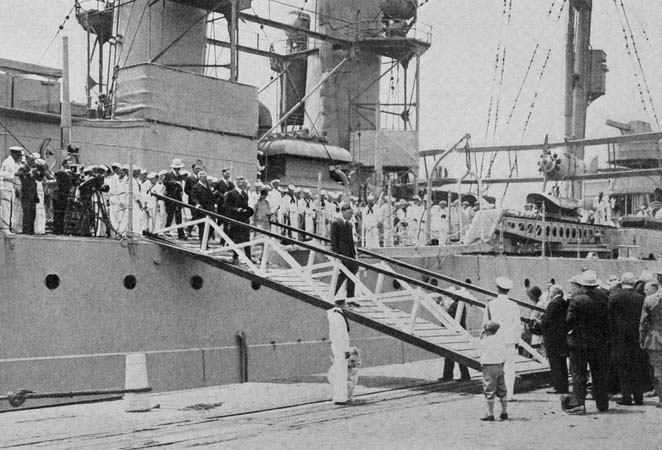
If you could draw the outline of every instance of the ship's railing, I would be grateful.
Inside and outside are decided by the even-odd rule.
[[[209,211],[193,207],[186,203],[156,194],[151,194],[160,200],[170,202],[181,207],[194,210],[205,217],[191,221],[155,230],[154,235],[204,223],[204,229],[200,244],[200,251],[210,255],[226,252],[237,252],[239,259],[258,274],[264,273],[266,262],[264,256],[273,250],[282,256],[288,251],[282,252],[283,247],[279,243],[291,244],[310,251],[309,260],[310,267],[300,268],[311,274],[322,266],[312,267],[316,255],[322,255],[329,261],[325,262],[334,272],[333,287],[338,274],[343,271],[350,280],[355,281],[359,293],[367,288],[352,271],[347,271],[345,265],[340,263],[347,263],[381,275],[391,277],[399,282],[400,286],[405,282],[412,286],[478,307],[485,308],[486,302],[431,284],[428,280],[437,279],[472,292],[490,297],[496,297],[497,293],[436,272],[381,255],[362,248],[357,248],[358,253],[389,265],[402,268],[421,277],[420,279],[398,273],[391,269],[385,269],[376,264],[366,262],[334,253],[320,245],[330,243],[330,239],[293,227],[278,223],[271,223],[288,232],[292,232],[312,239],[312,241],[301,241],[282,235]],[[243,227],[255,233],[256,238],[242,243],[234,243],[218,223],[219,221],[235,226]],[[242,249],[248,246],[265,245],[260,261],[256,263],[245,255]],[[210,232],[212,230],[225,240],[225,248],[208,249]],[[511,298],[517,304],[525,309],[541,312],[545,310],[527,302]],[[288,253],[283,259],[292,264],[294,260]],[[522,316],[523,321],[529,321],[528,317]],[[277,245],[280,250],[275,250]],[[337,268],[332,266],[336,263]]]

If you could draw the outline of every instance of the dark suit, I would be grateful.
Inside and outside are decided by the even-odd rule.
[[[234,189],[227,192],[224,197],[224,201],[223,210],[226,216],[232,219],[248,224],[253,212],[252,208],[249,208],[248,201],[248,194],[244,191],[240,191]],[[236,224],[226,224],[227,234],[235,244],[250,241],[250,229]],[[250,245],[244,248],[246,256],[250,259],[251,255]],[[234,260],[238,259],[236,252],[233,256]]]
[[[194,206],[195,204],[192,198],[192,188],[196,185],[198,181],[198,177],[194,174],[189,174],[184,181],[183,191],[188,197],[188,201],[189,205]],[[191,215],[192,219],[197,219],[201,217],[194,209],[191,209]],[[189,226],[187,229],[188,234],[190,235],[193,227]]]
[[[215,211],[215,196],[209,184],[199,181],[191,188],[190,193],[189,202],[193,205],[198,206],[202,209],[213,212]],[[204,223],[198,224],[199,238],[202,239],[204,228]],[[194,217],[202,219],[203,215],[194,210],[192,211],[196,213]],[[211,239],[213,236],[213,228],[210,234]]]
[[[610,337],[608,299],[604,292],[594,289],[588,289],[586,293],[578,295],[570,301],[566,321],[570,328],[568,339],[570,354],[570,362],[573,381],[573,388],[570,406],[584,405],[588,372],[587,364],[590,368],[593,384],[592,393],[598,410],[605,412],[608,408],[608,394],[607,390],[609,369]]]
[[[335,253],[351,258],[356,258],[356,252],[353,237],[353,228],[350,222],[338,217],[331,224],[330,230],[331,250]],[[353,297],[355,285],[341,270],[338,277],[335,289],[336,294],[344,280],[347,280],[347,297]],[[355,275],[358,271],[358,265],[350,262],[343,261],[344,266]]]
[[[454,368],[455,362],[449,358],[445,358],[444,363],[443,376],[442,380],[452,380],[454,376]],[[461,376],[461,380],[470,380],[468,369],[465,365],[459,364],[459,367]],[[459,300],[455,300],[448,310],[448,314],[455,318],[459,304]],[[466,306],[464,309],[463,307],[460,323],[461,326],[466,329]]]
[[[172,198],[179,201],[182,201],[183,188],[179,180],[179,176],[172,170],[166,174],[164,178],[165,196]],[[182,224],[182,218],[181,207],[177,204],[167,201],[165,201],[166,212],[167,214],[166,227],[170,226],[174,218],[175,224]],[[184,228],[178,228],[177,230],[179,238],[184,238],[185,236]]]
[[[36,206],[39,201],[37,191],[37,180],[40,175],[38,169],[31,169],[27,166],[23,166],[18,170],[17,175],[21,181],[21,195],[20,199],[23,212],[22,227],[22,233],[27,234],[34,234],[34,224],[36,216]]]
[[[568,327],[565,320],[567,315],[568,304],[561,294],[551,300],[540,319],[540,325],[547,358],[550,364],[551,380],[553,388],[558,391],[564,393],[568,392],[568,373],[567,360],[568,354],[567,337]]]
[[[224,198],[226,193],[235,189],[235,186],[232,181],[222,178],[216,182],[212,185],[216,199],[216,212],[220,215],[225,215],[224,208]],[[225,232],[228,233],[229,229],[224,221],[219,219],[218,222],[219,225],[223,226]],[[221,238],[221,244],[223,245],[224,241]]]
[[[609,300],[609,316],[612,333],[612,363],[615,367],[619,377],[623,403],[631,403],[634,396],[634,403],[641,403],[643,399],[643,392],[648,368],[647,355],[639,346],[639,323],[644,300],[644,296],[631,289],[625,288],[614,293]]]

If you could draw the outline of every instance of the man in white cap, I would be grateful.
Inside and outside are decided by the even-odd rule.
[[[144,206],[142,218],[143,219],[142,228],[144,231],[153,232],[156,226],[157,208],[157,198],[151,195],[157,184],[158,174],[152,171],[146,175],[146,181],[142,184],[141,189],[143,196]]]
[[[380,213],[380,209],[375,205],[375,196],[371,194],[367,196],[367,204],[362,208],[361,213],[362,234],[365,247],[370,248],[374,248],[379,247],[379,224],[381,220]]]
[[[409,235],[407,241],[412,245],[417,245],[421,237],[424,241],[424,228],[419,225],[425,220],[424,214],[425,210],[421,203],[421,199],[419,195],[414,195],[410,204],[406,210],[406,219],[409,225],[408,230]]]
[[[520,313],[517,304],[508,298],[508,293],[513,288],[513,283],[509,278],[501,276],[495,279],[498,295],[489,301],[484,312],[483,325],[490,321],[499,323],[500,327],[498,333],[503,339],[507,348],[507,352],[504,367],[504,373],[508,399],[510,401],[516,401],[514,394],[514,388],[516,375],[515,366],[515,360],[517,356],[517,348],[521,335],[521,328]]]
[[[315,231],[315,203],[313,199],[311,190],[308,188],[302,189],[302,197],[299,201],[301,205],[301,209],[303,214],[303,224],[305,232],[314,233]],[[309,237],[305,237],[305,239],[310,239]]]
[[[3,162],[0,168],[0,201],[2,204],[0,207],[0,229],[9,232],[12,227],[17,221],[18,212],[20,208],[20,188],[19,181],[16,175],[21,165],[22,152],[25,150],[21,147],[14,146],[10,147],[10,154]]]
[[[609,405],[608,389],[609,367],[610,329],[608,305],[609,301],[605,292],[600,289],[596,289],[601,283],[594,270],[586,270],[571,278],[572,296],[569,303],[566,321],[569,327],[568,338],[570,365],[572,376],[572,392],[569,398],[564,399],[563,406],[564,411],[571,414],[582,414],[586,412],[585,401],[589,366],[592,380],[592,394],[599,412],[607,412]]]
[[[270,212],[272,220],[276,219],[279,223],[283,223],[283,215],[282,198],[283,198],[279,189],[280,183],[280,179],[275,179],[270,182],[272,188],[269,192],[267,198],[270,208]],[[280,231],[278,227],[274,225],[272,228],[272,232],[276,232],[276,233]]]
[[[349,404],[348,391],[348,365],[347,361],[350,356],[350,352],[349,325],[342,308],[345,304],[345,298],[335,300],[335,307],[327,311],[327,317],[329,325],[329,339],[333,358],[333,362],[329,372],[329,380],[332,386],[333,398],[333,402],[337,405],[345,405]]]

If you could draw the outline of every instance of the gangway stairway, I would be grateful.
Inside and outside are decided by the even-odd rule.
[[[355,297],[348,299],[347,318],[353,321],[425,350],[479,370],[479,340],[459,325],[459,321],[447,313],[438,300],[443,296],[461,301],[457,317],[459,318],[464,304],[484,307],[484,302],[478,300],[464,289],[454,290],[441,288],[398,273],[378,255],[372,256],[382,260],[375,264],[352,260],[327,250],[322,244],[323,237],[313,241],[301,242],[229,219],[207,211],[201,211],[202,218],[158,230],[144,237],[169,249],[235,274],[323,309],[333,306],[336,281],[341,271],[355,283]],[[516,367],[518,373],[543,372],[549,370],[546,359],[521,340],[520,344],[534,357],[517,356]],[[217,218],[238,226],[246,226],[256,233],[249,242],[235,243],[216,222]],[[199,241],[180,241],[164,237],[163,233],[203,223],[205,232]],[[342,264],[343,260],[353,261],[364,270],[377,273],[375,286],[371,288]],[[308,250],[307,262],[302,264],[288,251],[294,246]],[[249,259],[242,249],[247,246],[261,250],[260,257]],[[392,292],[384,292],[387,279],[398,280],[399,289]],[[224,246],[210,243],[211,230],[226,241]],[[232,264],[232,254],[237,251],[239,264]]]

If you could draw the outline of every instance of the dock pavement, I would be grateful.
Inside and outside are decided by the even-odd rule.
[[[478,419],[486,412],[479,374],[473,370],[471,382],[442,382],[438,380],[443,368],[443,359],[362,369],[356,393],[358,402],[352,406],[335,406],[330,400],[330,388],[324,374],[266,383],[247,383],[181,391],[150,394],[150,402],[157,407],[145,413],[125,413],[122,401],[111,401],[0,413],[0,448],[21,449],[130,449],[161,448],[186,449],[473,449],[662,449],[662,409],[654,408],[655,398],[646,398],[643,406],[619,406],[611,401],[609,413],[598,413],[593,402],[587,401],[587,415],[573,416],[562,413],[558,396],[547,394],[545,387],[535,382],[528,383],[517,394],[518,401],[508,405],[509,421],[482,422]]]

